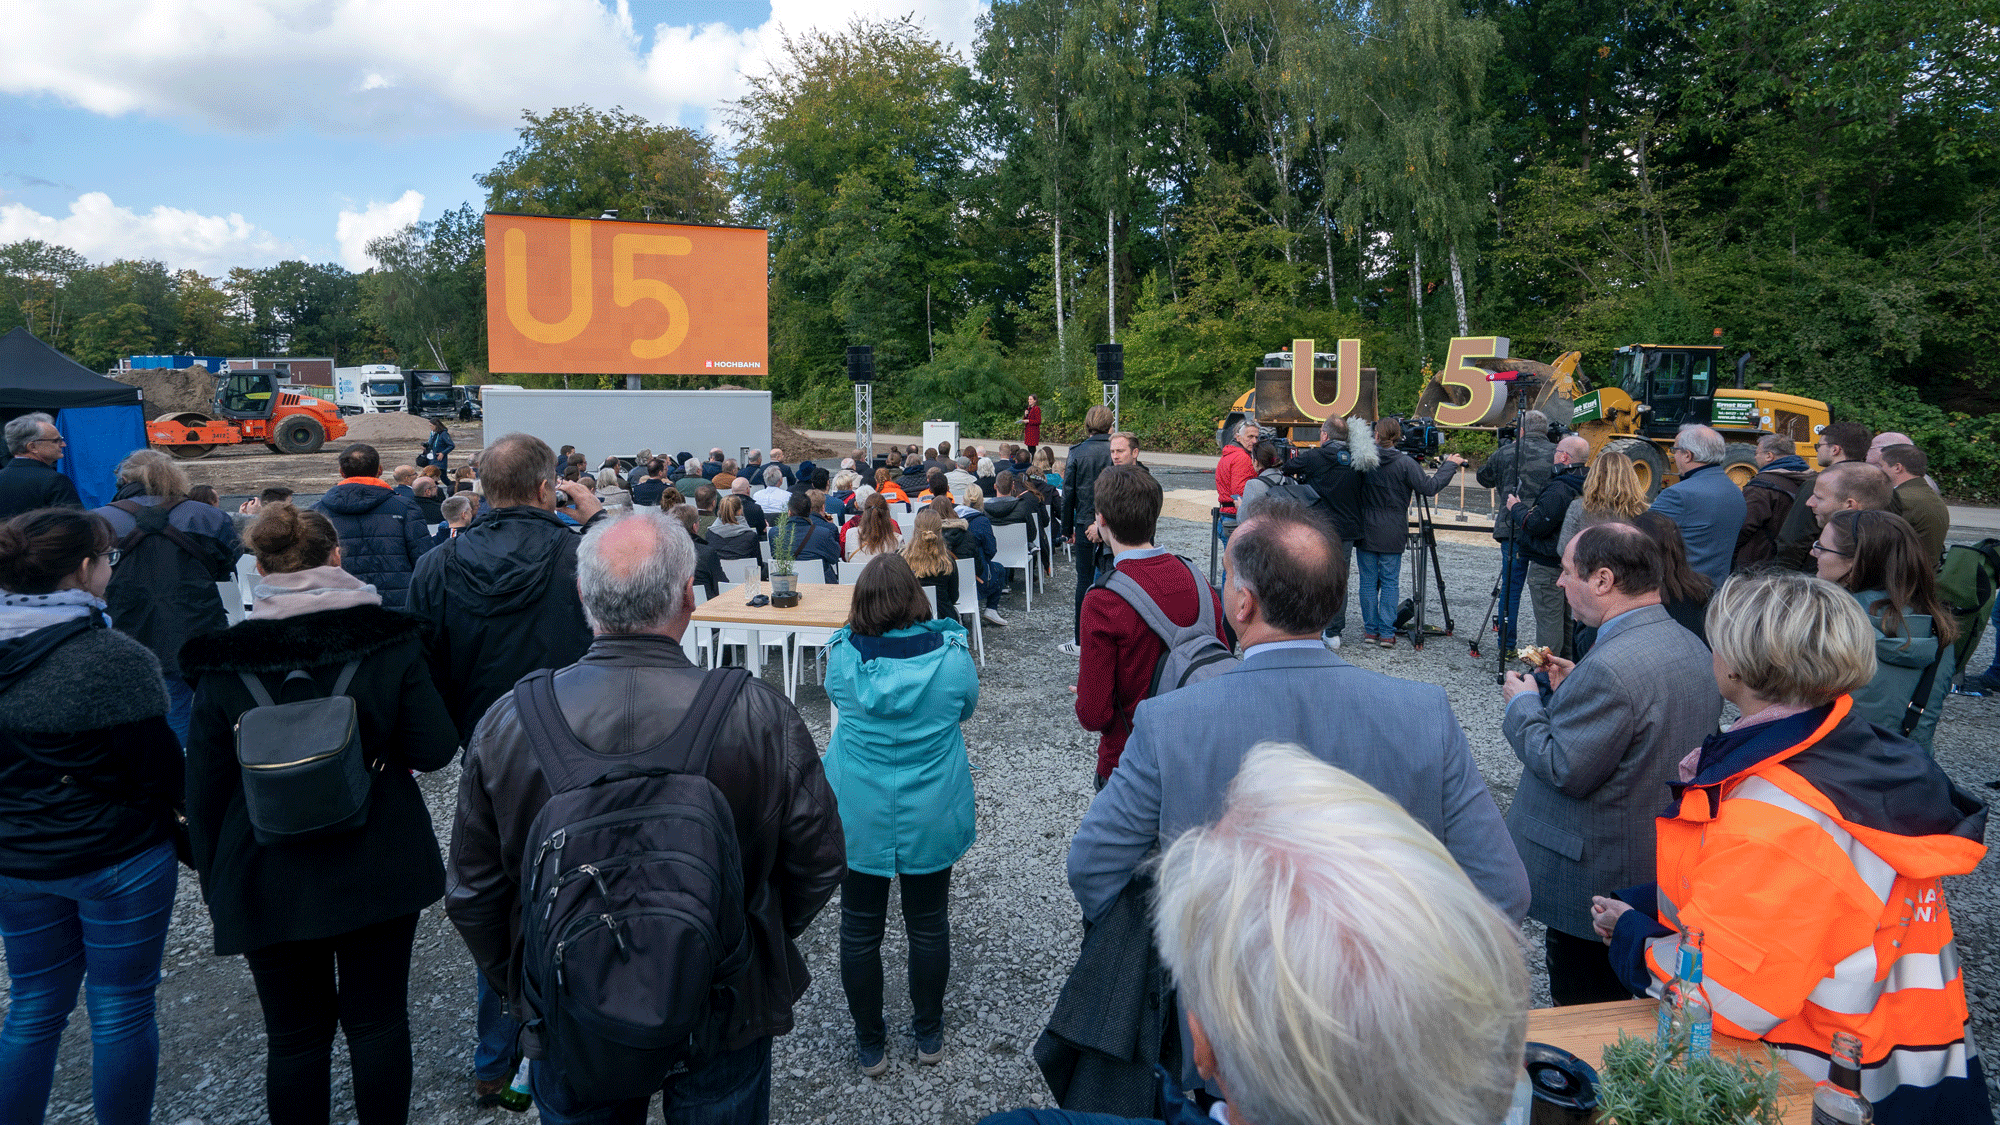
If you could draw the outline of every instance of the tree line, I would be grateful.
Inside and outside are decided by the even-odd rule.
[[[525,114],[518,143],[478,180],[487,210],[760,225],[771,231],[770,372],[764,381],[793,420],[851,425],[844,348],[876,347],[878,426],[956,417],[973,432],[1004,426],[1034,391],[1059,435],[1098,397],[1091,346],[1112,339],[1126,346],[1125,416],[1156,445],[1200,448],[1262,354],[1298,337],[1361,337],[1389,409],[1407,409],[1452,335],[1507,335],[1516,355],[1545,359],[1579,348],[1587,374],[1607,372],[1612,348],[1628,343],[1711,343],[1753,354],[1752,379],[1830,401],[1837,416],[1913,433],[1962,495],[2000,496],[1989,445],[2000,436],[2000,270],[1996,270],[1994,102],[2000,1],[1606,0],[995,0],[968,55],[901,19],[796,34],[709,134],[586,105]],[[214,334],[478,373],[484,360],[484,282],[478,211],[470,204],[376,242],[367,274],[295,262],[212,281],[129,261],[94,267],[29,243],[0,250],[1,317],[40,318],[86,363],[147,338],[160,350],[195,348]]]

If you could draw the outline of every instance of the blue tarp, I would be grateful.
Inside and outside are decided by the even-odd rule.
[[[72,480],[85,507],[94,508],[112,503],[116,491],[115,477],[117,466],[127,455],[147,445],[142,407],[133,405],[68,408],[56,412],[56,423],[68,443],[57,469]]]

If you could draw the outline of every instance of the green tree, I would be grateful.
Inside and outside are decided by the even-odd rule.
[[[751,92],[729,108],[728,118],[742,137],[732,178],[747,215],[771,231],[771,387],[785,395],[837,380],[846,345],[872,344],[884,382],[929,359],[934,326],[956,321],[967,304],[968,280],[983,269],[965,245],[960,206],[976,149],[965,96],[968,75],[957,53],[906,19],[854,22],[841,31],[814,31],[786,38],[783,56],[771,74],[751,79]]]
[[[486,366],[486,309],[484,227],[482,215],[466,203],[432,221],[416,223],[369,243],[368,251],[381,267],[362,279],[360,317],[384,336],[405,366],[436,366],[454,371],[483,373]]]
[[[78,320],[69,350],[73,358],[84,366],[100,372],[112,369],[122,357],[153,354],[158,350],[148,320],[149,309],[137,303],[127,302],[108,309],[88,313]]]
[[[723,170],[708,136],[682,127],[655,124],[618,106],[603,112],[582,105],[554,109],[543,115],[524,110],[518,145],[475,181],[487,190],[488,211],[590,217],[615,209],[621,218],[712,224],[730,222],[731,208]]]

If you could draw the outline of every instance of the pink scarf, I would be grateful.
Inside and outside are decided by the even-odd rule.
[[[339,567],[323,566],[295,572],[269,574],[261,577],[252,592],[254,606],[248,617],[255,620],[277,620],[311,613],[369,605],[380,605],[382,600],[374,586],[363,582]]]

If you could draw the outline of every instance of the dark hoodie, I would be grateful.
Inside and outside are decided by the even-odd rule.
[[[411,577],[407,610],[430,626],[429,650],[433,679],[445,700],[464,746],[489,706],[531,671],[574,664],[588,648],[593,637],[576,589],[576,553],[581,538],[552,513],[527,505],[488,510],[457,536],[424,556]]]
[[[314,508],[331,520],[340,538],[343,569],[363,581],[373,584],[387,609],[404,609],[415,564],[432,546],[430,528],[414,500],[400,495],[384,483],[349,477],[326,492]]]
[[[1732,566],[1739,570],[1777,558],[1780,533],[1795,504],[1799,502],[1801,489],[1807,487],[1814,476],[1804,460],[1795,455],[1786,455],[1774,459],[1760,470],[1745,487],[1746,517],[1738,535]]]

